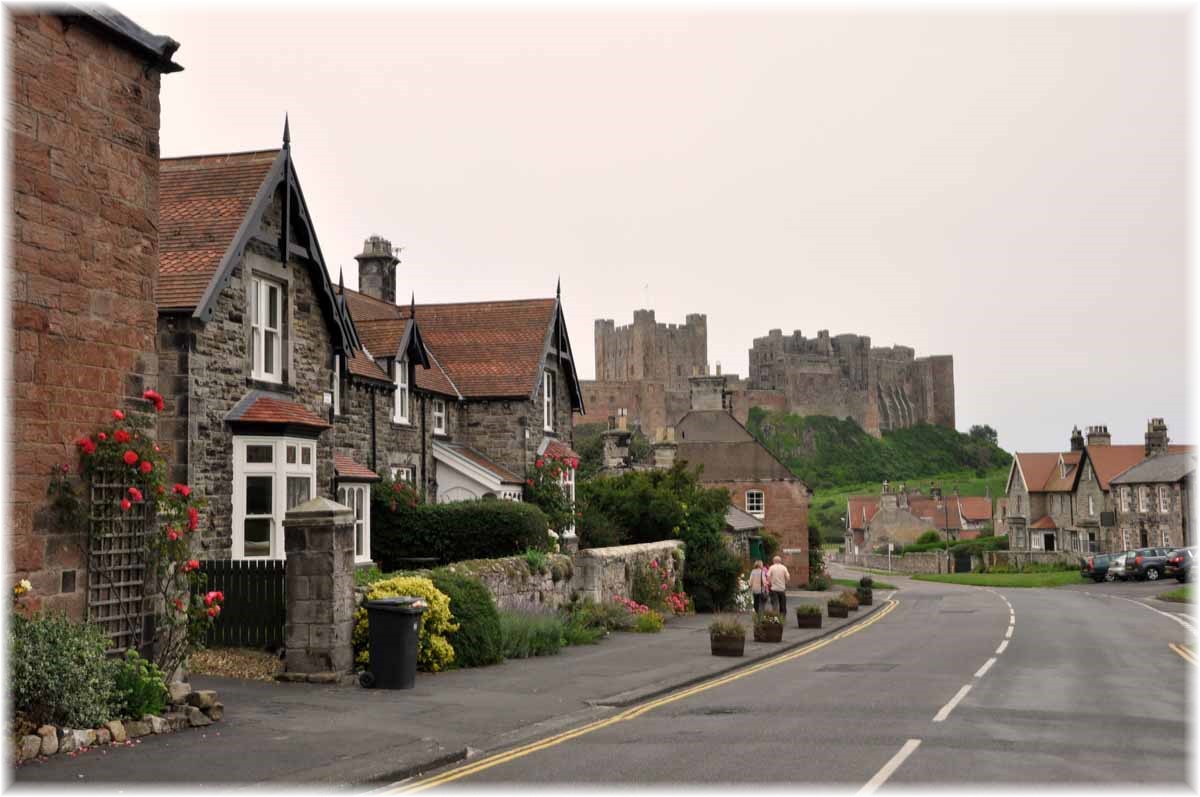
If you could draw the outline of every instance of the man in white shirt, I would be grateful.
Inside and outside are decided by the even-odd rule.
[[[786,614],[786,593],[787,583],[791,575],[783,564],[780,556],[775,556],[772,564],[767,573],[770,586],[770,592],[772,603],[777,611],[782,614]]]

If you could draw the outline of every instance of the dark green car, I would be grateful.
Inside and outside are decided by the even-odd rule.
[[[1124,556],[1124,552],[1110,554],[1093,554],[1081,559],[1081,577],[1091,579],[1096,582],[1107,581],[1113,581],[1114,577],[1108,572],[1110,563],[1116,558]]]

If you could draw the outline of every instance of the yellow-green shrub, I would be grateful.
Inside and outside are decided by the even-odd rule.
[[[455,652],[445,635],[460,630],[452,615],[448,596],[436,588],[429,578],[414,576],[399,576],[375,582],[367,596],[368,600],[404,596],[413,596],[425,599],[428,607],[422,615],[419,633],[418,656],[418,669],[429,672],[437,672],[446,668],[454,662]],[[363,607],[356,611],[353,638],[356,665],[366,668],[369,664],[369,636],[368,613]]]

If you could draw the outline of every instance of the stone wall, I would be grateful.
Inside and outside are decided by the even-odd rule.
[[[943,573],[952,572],[952,564],[944,552],[924,552],[890,557],[890,569],[895,572],[916,574],[923,573]],[[826,561],[829,562],[873,569],[889,570],[889,557],[885,554],[854,554],[826,553]]]
[[[1015,567],[1026,564],[1053,564],[1064,563],[1077,564],[1082,556],[1079,552],[1067,551],[1041,552],[1019,551],[985,551],[982,555],[982,562],[988,567]],[[979,561],[977,556],[973,561]]]
[[[481,581],[491,594],[498,609],[535,612],[556,609],[569,603],[575,589],[573,579],[574,568],[571,557],[560,554],[549,554],[544,572],[532,573],[524,557],[510,557],[499,559],[463,561],[449,566],[451,570],[468,573]]]
[[[414,469],[416,487],[425,489],[432,501],[432,424],[429,418],[429,402],[424,394],[411,392],[410,424],[393,423],[394,386],[353,377],[346,379],[342,380],[340,413],[334,420],[337,453],[349,456],[358,463],[372,469],[381,476],[388,476],[392,467],[409,467]],[[373,422],[375,427],[375,444],[372,452],[371,428]],[[422,448],[422,434],[425,444]]]
[[[658,542],[580,550],[573,557],[572,589],[582,598],[589,598],[598,603],[611,600],[615,594],[631,598],[631,586],[635,569],[639,564],[648,568],[653,560],[657,560],[661,566],[670,568],[668,576],[674,578],[674,566],[672,551],[683,547],[680,541],[662,541]]]
[[[74,441],[108,420],[113,407],[139,405],[143,389],[157,386],[155,335],[158,234],[160,75],[144,58],[83,22],[68,25],[57,15],[10,8],[6,12],[9,53],[9,109],[11,202],[9,295],[11,315],[10,452],[10,503],[6,510],[11,555],[9,580],[28,576],[35,590],[28,602],[82,617],[87,589],[83,530],[60,527],[45,506],[50,467],[78,461]]]

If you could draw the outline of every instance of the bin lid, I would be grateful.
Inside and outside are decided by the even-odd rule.
[[[363,605],[369,610],[395,612],[413,614],[419,614],[424,612],[428,605],[423,598],[412,596],[399,596],[369,600]]]

